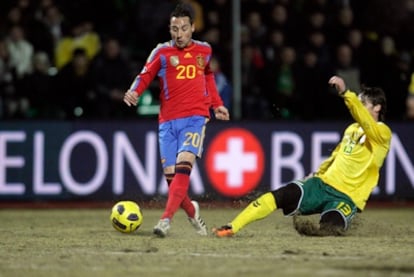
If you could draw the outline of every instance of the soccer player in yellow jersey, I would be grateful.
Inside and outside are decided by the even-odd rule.
[[[299,232],[306,235],[343,235],[348,228],[356,212],[363,210],[370,195],[378,182],[380,169],[389,150],[392,133],[389,127],[383,123],[386,107],[386,98],[382,89],[375,87],[363,87],[359,95],[347,89],[344,80],[340,77],[334,76],[329,79],[329,84],[334,87],[345,103],[355,121],[346,128],[341,141],[336,147],[329,158],[322,163],[316,172],[300,180],[293,181],[278,189],[263,194],[252,202],[229,223],[219,228],[214,228],[213,233],[219,237],[226,237],[233,236],[248,224],[266,217],[277,209],[282,209],[285,216],[320,214],[320,220],[317,228],[306,230],[296,226]]]

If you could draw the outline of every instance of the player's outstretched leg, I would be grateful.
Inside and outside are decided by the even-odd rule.
[[[184,197],[184,198],[180,205],[180,207],[184,210],[188,217],[193,218],[194,218],[195,212],[195,208],[191,201],[190,197],[188,195]],[[171,173],[169,174],[165,174],[165,177],[168,185],[169,187],[175,175],[175,173]]]
[[[202,218],[200,216],[200,210],[198,202],[194,201],[191,201],[191,202],[194,207],[195,211],[194,218],[188,217],[189,222],[190,222],[195,229],[198,234],[204,236],[208,235],[207,234],[207,228],[206,224]]]
[[[166,207],[163,213],[159,222],[154,228],[153,233],[161,237],[165,237],[168,232],[170,228],[170,222],[183,201],[187,197],[187,193],[192,166],[191,162],[178,162],[175,169],[176,173],[169,187],[168,196]]]
[[[245,226],[250,223],[264,218],[277,209],[276,202],[272,191],[264,194],[249,204],[242,212],[237,215],[235,219],[228,224],[223,226],[219,228],[213,228],[213,234],[219,237],[228,237],[232,236]]]

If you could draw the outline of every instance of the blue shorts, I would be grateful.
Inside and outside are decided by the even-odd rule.
[[[176,163],[176,158],[179,153],[185,151],[193,153],[200,159],[203,151],[203,145],[205,134],[205,130],[208,118],[201,116],[192,116],[190,117],[177,119],[164,122],[159,125],[159,143],[161,162],[163,168],[177,164]]]

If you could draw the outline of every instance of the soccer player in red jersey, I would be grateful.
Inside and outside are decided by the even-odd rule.
[[[159,143],[161,159],[164,174],[169,185],[168,198],[165,209],[158,223],[153,230],[156,235],[163,237],[167,235],[173,216],[180,207],[184,209],[190,222],[200,235],[207,235],[206,223],[200,218],[198,202],[189,199],[188,192],[191,170],[197,158],[201,158],[206,125],[210,117],[210,108],[214,111],[215,118],[222,120],[229,120],[229,110],[224,106],[217,90],[213,73],[210,69],[209,64],[212,54],[212,49],[208,43],[195,40],[191,37],[195,29],[191,8],[180,3],[170,15],[170,33],[172,40],[157,45],[148,58],[144,67],[124,96],[124,102],[129,106],[136,106],[139,97],[146,89],[153,79],[158,76],[160,83]]]

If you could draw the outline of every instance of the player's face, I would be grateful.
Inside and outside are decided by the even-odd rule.
[[[172,17],[170,21],[170,33],[172,38],[175,42],[177,47],[180,48],[184,48],[188,46],[191,42],[192,36],[192,34],[194,30],[194,24],[191,24],[190,21],[189,17]]]

